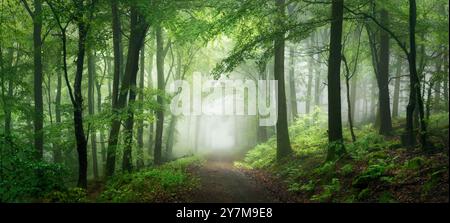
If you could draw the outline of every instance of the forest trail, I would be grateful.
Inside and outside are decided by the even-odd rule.
[[[279,202],[279,199],[270,194],[266,188],[251,177],[248,174],[233,166],[233,159],[227,158],[221,158],[217,157],[208,157],[205,163],[200,167],[194,170],[193,173],[200,178],[200,187],[192,193],[192,202],[197,203],[268,203]]]

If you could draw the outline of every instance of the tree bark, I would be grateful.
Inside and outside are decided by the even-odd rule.
[[[154,158],[154,164],[159,166],[162,162],[162,138],[163,134],[164,112],[164,101],[162,96],[158,94],[157,98],[157,102],[159,106],[156,112],[156,133],[155,137]],[[156,46],[157,44],[156,53],[157,79],[158,91],[160,91],[160,94],[164,91],[164,52],[163,37],[162,32],[162,28],[159,23],[156,29]]]
[[[399,102],[400,92],[401,76],[401,72],[402,66],[400,58],[397,58],[396,67],[396,74],[394,87],[393,104],[392,117],[394,118],[398,117],[399,113]]]
[[[121,84],[118,101],[113,111],[115,114],[119,114],[127,105],[128,94],[132,80],[136,77],[138,69],[139,53],[145,37],[146,31],[147,33],[148,26],[144,20],[139,14],[137,9],[134,7],[131,8],[130,31],[129,44],[127,58],[127,62],[125,72]],[[113,175],[115,168],[116,154],[116,150],[118,142],[119,132],[122,119],[116,118],[112,121],[108,144],[107,156],[106,171],[106,176],[109,177]]]
[[[143,152],[144,143],[143,139],[144,125],[143,119],[139,119],[138,123],[137,136],[137,145],[138,143],[137,152],[137,161],[136,165],[137,169],[140,169],[144,167]],[[142,45],[142,46],[140,58],[140,66],[139,87],[140,91],[138,95],[139,104],[139,108],[142,112],[143,107],[142,105],[144,102],[144,87],[145,65],[145,44]]]
[[[448,71],[449,73],[448,54],[448,48],[447,51],[445,55],[444,65],[445,69],[445,77],[443,83],[443,90],[445,106],[445,111],[448,112],[449,110],[449,97],[448,84],[449,76]]]
[[[276,124],[277,144],[277,160],[287,157],[292,151],[288,130],[287,113],[286,94],[285,90],[284,65],[285,44],[284,37],[284,33],[280,33],[275,37],[274,46],[275,53],[274,56],[275,60],[274,71],[274,77],[277,82],[278,86],[278,101],[277,99],[278,107],[278,119]],[[277,23],[281,25],[285,16],[285,0],[276,0],[277,12]]]
[[[34,75],[34,109],[35,107],[34,116],[34,144],[36,151],[36,159],[40,161],[43,157],[43,136],[43,103],[42,86],[43,76],[42,53],[42,40],[41,36],[42,30],[42,4],[41,0],[34,0],[33,28],[33,35]]]
[[[111,0],[112,20],[113,41],[114,61],[114,69],[113,82],[112,105],[113,109],[116,107],[119,93],[119,84],[121,76],[123,55],[122,49],[121,44],[122,46],[122,39],[120,19],[118,4],[119,0]]]
[[[340,80],[341,54],[341,50],[343,15],[343,0],[332,0],[332,16],[330,42],[330,49],[328,67],[328,133],[329,143],[327,156],[327,160],[333,160],[345,153],[345,149],[343,144],[341,112]]]
[[[96,59],[94,55],[93,49],[92,48],[88,50],[88,110],[89,114],[92,118],[95,112],[94,107],[94,99],[95,77],[96,73],[95,68]],[[90,134],[90,141],[92,153],[92,163],[94,179],[98,179],[98,170],[97,153],[96,130],[90,124],[89,128]]]
[[[82,85],[83,69],[84,65],[85,49],[86,39],[88,31],[82,13],[83,15],[84,6],[83,2],[79,2],[77,6],[78,22],[77,20],[78,32],[78,49],[76,67],[75,81],[74,88],[74,100],[73,105],[74,109],[73,113],[74,117],[74,123],[76,140],[78,156],[79,166],[79,173],[77,186],[83,188],[87,189],[87,143],[84,131],[83,122],[83,106]]]
[[[416,20],[417,17],[416,12],[416,0],[409,0],[409,39],[410,51],[408,55],[409,66],[410,72],[410,91],[409,102],[407,108],[406,128],[405,135],[403,139],[404,144],[409,147],[413,147],[415,145],[415,141],[413,121],[414,110],[416,109],[416,104],[418,105],[417,108],[419,113],[420,127],[420,139],[423,149],[428,149],[429,147],[427,140],[427,128],[426,123],[424,119],[424,110],[420,87],[420,82],[417,71],[416,58],[416,38],[415,40]]]
[[[392,124],[390,108],[389,83],[389,50],[390,52],[389,40],[390,38],[388,33],[384,30],[380,30],[380,44],[378,64],[378,71],[376,74],[379,93],[378,95],[379,107],[378,105],[379,110],[378,110],[380,118],[380,126],[379,133],[383,135],[390,135],[392,131]],[[380,10],[381,24],[385,27],[389,25],[388,12],[384,9]]]
[[[290,57],[289,55],[290,61],[289,80],[289,84],[290,94],[291,106],[293,119],[295,122],[295,119],[298,115],[296,90],[295,75],[295,60],[294,55],[295,57],[294,47],[290,47],[289,49],[290,53]]]
[[[104,130],[102,128],[100,131],[100,137],[101,163],[101,164],[103,168],[106,161],[106,153],[105,144],[104,140],[105,140]],[[97,95],[97,113],[100,114],[101,114],[102,110],[101,105],[102,107],[102,99],[101,88],[102,84],[100,81],[96,80],[94,81],[97,83],[95,83]]]

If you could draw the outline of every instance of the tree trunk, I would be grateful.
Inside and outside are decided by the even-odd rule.
[[[84,18],[79,18],[78,25],[78,49],[76,67],[75,81],[74,88],[74,101],[73,105],[74,109],[74,122],[75,132],[77,147],[79,166],[79,173],[77,186],[83,188],[87,189],[87,143],[84,131],[83,122],[83,107],[82,84],[82,80],[84,63],[85,51],[85,47],[87,34],[87,30],[86,25],[82,19]],[[78,13],[82,13],[84,9],[82,1],[77,7]]]
[[[62,74],[63,70],[58,68],[57,73],[57,84],[56,88],[55,105],[55,120],[57,125],[60,125],[62,121],[61,116],[61,100],[62,80]],[[53,161],[56,163],[60,163],[62,160],[61,144],[60,140],[61,140],[58,136],[58,140],[54,148],[53,153]],[[61,61],[57,59],[57,67],[60,68],[61,66]]]
[[[163,134],[164,114],[164,100],[162,96],[158,94],[157,98],[157,102],[160,107],[156,110],[156,133],[155,137],[154,158],[154,164],[159,166],[162,162],[162,138]],[[156,41],[157,47],[156,51],[157,81],[158,89],[160,92],[164,92],[164,52],[163,43],[162,28],[159,23],[156,29]]]
[[[139,53],[145,37],[148,27],[139,14],[136,8],[132,7],[131,10],[129,46],[128,48],[127,61],[125,72],[122,80],[118,99],[115,108],[113,108],[113,112],[116,114],[120,113],[127,105],[128,94],[132,80],[136,78],[137,73],[138,69]],[[112,121],[108,144],[107,156],[106,171],[106,176],[109,177],[113,175],[115,168],[116,154],[116,150],[118,141],[119,133],[121,122],[120,118],[116,118]]]
[[[445,106],[445,111],[448,112],[449,110],[449,97],[448,84],[449,76],[448,71],[449,73],[448,54],[448,48],[445,57],[444,63],[445,70],[444,68],[445,73],[445,77],[443,81],[443,90]]]
[[[394,118],[398,117],[399,113],[399,102],[400,92],[401,76],[401,72],[402,66],[400,58],[397,58],[396,67],[396,74],[394,87],[393,104],[392,117]]]
[[[168,136],[167,135],[166,148],[166,156],[167,160],[171,160],[173,156],[172,152],[174,141],[174,136],[175,128],[177,121],[177,117],[173,115],[172,114],[171,118],[167,132]]]
[[[125,123],[124,134],[125,144],[122,162],[123,160],[122,167],[123,171],[126,171],[131,172],[132,170],[132,151],[133,137],[134,115],[134,110],[133,105],[135,101],[136,95],[136,84],[137,72],[136,74],[132,76],[130,84],[129,93],[128,106],[127,113],[128,113],[126,122]]]
[[[149,127],[148,132],[149,130],[148,141],[148,153],[150,157],[153,157],[154,133],[154,125],[153,120],[150,124],[149,122]],[[153,87],[152,79],[153,61],[154,55],[154,51],[153,46],[150,50],[149,59],[149,66],[148,70],[149,70],[147,83],[147,87],[150,89],[154,88]],[[155,45],[154,44],[154,42],[151,38],[151,46]]]
[[[355,123],[357,119],[356,116],[356,105],[357,92],[358,76],[354,73],[352,77],[351,76],[350,89],[350,96],[349,101],[350,99],[350,114],[352,118],[352,123]]]
[[[95,69],[96,63],[96,59],[94,55],[93,49],[89,49],[88,52],[88,107],[89,115],[92,117],[94,114],[94,99],[95,77],[96,73]],[[89,128],[90,134],[90,141],[92,152],[92,163],[94,179],[98,179],[98,170],[97,153],[96,130],[90,124]]]
[[[340,80],[341,54],[341,49],[343,14],[343,0],[332,0],[332,16],[330,42],[330,49],[328,67],[328,133],[329,143],[327,156],[327,160],[333,160],[345,153],[345,149],[343,144],[341,112]]]
[[[403,139],[404,144],[409,147],[413,147],[415,144],[415,140],[413,122],[413,117],[415,108],[417,103],[418,107],[420,124],[420,139],[422,146],[422,148],[426,149],[428,148],[427,135],[427,130],[426,123],[424,119],[424,111],[422,98],[421,96],[420,83],[417,71],[416,58],[416,42],[415,38],[416,18],[416,0],[409,0],[409,29],[410,51],[408,55],[409,66],[410,72],[410,89],[409,102],[407,107],[406,130],[405,135]]]
[[[143,135],[144,127],[143,129],[144,122],[143,124],[143,119],[139,119],[138,123],[137,136],[137,145],[138,143],[137,152],[137,161],[136,165],[137,169],[140,169],[144,167],[143,152],[144,143],[143,139]],[[145,65],[145,44],[142,45],[142,46],[140,58],[140,66],[139,87],[140,91],[138,95],[139,105],[141,111],[141,113],[143,108],[142,103],[144,103],[144,93],[143,95],[144,87]]]
[[[312,91],[313,73],[314,67],[315,65],[313,55],[310,55],[308,59],[308,71],[307,90],[306,95],[305,110],[306,114],[309,114],[311,111],[310,106],[311,108]],[[311,49],[314,44],[314,34],[312,34],[312,36],[310,39],[310,47]]]
[[[297,118],[298,113],[297,106],[298,108],[297,101],[296,91],[295,74],[295,70],[294,47],[290,47],[290,62],[289,79],[289,83],[290,95],[291,105],[293,120],[295,121],[296,116]]]
[[[435,79],[434,81],[432,77],[429,82],[428,90],[427,91],[427,95],[425,116],[427,121],[429,120],[430,114],[431,105],[432,93],[433,88],[435,84]]]
[[[320,90],[321,85],[320,68],[320,66],[317,66],[315,70],[316,70],[315,75],[314,99],[314,104],[316,107],[320,107],[320,96],[321,88]]]
[[[277,99],[278,107],[278,119],[276,124],[277,144],[277,160],[281,160],[283,158],[288,156],[292,151],[288,130],[287,115],[287,108],[286,99],[284,71],[284,59],[285,49],[284,34],[280,34],[275,38],[274,47],[275,52],[274,56],[275,60],[274,71],[274,77],[277,82],[278,86],[278,101]],[[285,16],[285,0],[276,0],[277,11],[278,17],[276,22],[281,25]]]
[[[378,65],[378,71],[376,74],[377,81],[379,93],[378,95],[379,103],[378,109],[380,120],[380,126],[379,133],[383,135],[390,135],[392,131],[392,124],[390,108],[389,85],[389,49],[390,51],[389,42],[389,34],[383,30],[380,30],[380,43]],[[389,22],[388,17],[388,12],[384,9],[380,10],[381,24],[387,28]]]
[[[345,67],[346,72],[345,76],[346,92],[347,105],[348,109],[347,110],[349,127],[352,139],[352,143],[356,141],[356,137],[354,132],[353,125],[352,106],[350,92],[350,80],[354,75],[351,74],[348,65],[347,61],[344,55],[342,57]]]
[[[101,164],[103,168],[104,166],[104,165],[106,161],[106,156],[105,141],[104,143],[105,137],[104,132],[102,128],[100,131],[100,142],[101,158]],[[97,95],[97,110],[98,114],[101,114],[102,111],[101,106],[102,98],[101,89],[102,83],[101,83],[97,80],[95,80],[96,84],[95,83]]]
[[[11,135],[11,119],[12,121],[11,107],[10,102],[11,104],[13,93],[13,87],[12,74],[11,76],[13,65],[14,51],[12,47],[8,49],[6,61],[7,69],[10,74],[5,78],[4,68],[3,60],[2,62],[1,66],[2,70],[1,69],[2,75],[2,94],[4,105],[4,112],[5,116],[4,121],[4,132],[5,136],[10,137]],[[6,96],[6,100],[5,97],[5,92],[6,88],[5,86],[5,81],[6,83],[7,81],[8,85]],[[0,57],[3,57],[2,56],[0,53]],[[0,60],[4,59],[2,58]]]
[[[122,39],[120,18],[118,4],[119,0],[111,0],[112,20],[113,41],[114,61],[114,67],[113,84],[112,103],[112,107],[115,108],[117,103],[119,92],[119,83],[121,78],[123,54],[121,44],[122,46]]]
[[[34,72],[34,101],[35,105],[34,118],[34,144],[36,151],[36,158],[40,161],[43,157],[43,106],[42,83],[43,77],[42,54],[42,40],[41,36],[42,28],[42,4],[41,0],[34,0],[34,5],[33,28],[33,32]]]
[[[434,109],[433,110],[437,112],[441,109],[440,103],[441,101],[441,86],[442,74],[441,76],[442,68],[442,62],[440,57],[436,63],[436,75],[435,73],[436,78],[434,84],[434,101],[433,105]],[[429,98],[431,97],[430,95]]]
[[[267,127],[265,126],[260,126],[259,123],[260,116],[258,115],[257,125],[258,139],[258,143],[260,143],[264,142],[268,140],[267,129]],[[266,80],[267,72],[266,73],[267,69],[266,70],[267,63],[265,62],[258,64],[259,80]],[[268,87],[267,83],[267,81],[265,86],[267,90]],[[268,101],[267,100],[267,98],[265,98],[264,102]],[[293,90],[292,86],[290,87],[291,91]],[[291,94],[291,100],[292,98],[292,92]],[[295,107],[297,107],[296,104]]]

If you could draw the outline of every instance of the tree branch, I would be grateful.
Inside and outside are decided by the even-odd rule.
[[[26,0],[20,0],[24,6],[26,10],[29,14],[32,19],[34,20],[34,14],[28,4]]]

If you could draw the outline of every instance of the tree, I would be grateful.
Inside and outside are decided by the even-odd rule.
[[[89,115],[93,116],[95,112],[94,111],[94,97],[95,79],[96,73],[95,69],[96,63],[96,59],[92,48],[88,50],[88,109]],[[97,152],[97,148],[96,131],[90,124],[89,128],[90,134],[90,141],[92,150],[92,154],[93,170],[94,178],[97,179],[98,177],[98,169]]]
[[[43,18],[42,13],[42,4],[41,0],[33,0],[34,10],[33,12],[27,0],[21,0],[22,3],[32,19],[33,23],[33,47],[34,69],[34,86],[33,84],[34,93],[34,146],[36,150],[36,158],[39,160],[43,158],[43,145],[44,141],[43,126],[43,107],[44,109],[43,101],[42,88],[43,76],[42,53],[42,22]]]
[[[136,165],[137,169],[142,169],[140,168],[144,167],[143,152],[144,143],[143,138],[144,126],[143,119],[139,119],[137,125],[137,141],[138,145],[137,152],[137,161]],[[140,58],[140,68],[139,73],[140,71],[139,80],[139,85],[140,93],[138,94],[139,108],[141,111],[143,108],[142,104],[144,103],[144,88],[145,66],[145,42],[142,46]]]
[[[389,44],[390,38],[388,33],[384,30],[380,30],[380,46],[378,55],[379,57],[377,65],[379,66],[377,70],[376,77],[378,85],[379,95],[378,93],[379,100],[378,98],[379,103],[378,110],[380,118],[380,126],[379,133],[383,135],[389,135],[392,131],[392,125],[390,107],[389,82]],[[383,8],[380,12],[380,22],[384,27],[388,27],[389,17],[387,10]]]
[[[161,94],[164,90],[164,47],[161,23],[156,26],[156,56],[157,78],[157,86],[159,93],[157,97],[157,102],[159,106],[156,112],[156,133],[155,137],[154,158],[154,164],[159,165],[162,163],[162,141],[164,118],[164,100]]]
[[[112,120],[108,144],[106,168],[106,176],[108,177],[113,175],[115,168],[116,156],[116,152],[121,122],[120,113],[127,105],[128,94],[133,82],[135,83],[138,68],[139,56],[140,50],[144,41],[149,25],[139,11],[135,5],[131,5],[130,26],[130,30],[127,60],[125,71],[121,83],[118,101],[113,111],[113,112],[120,117],[116,117]]]
[[[280,30],[275,39],[274,44],[274,56],[275,60],[274,71],[275,80],[277,81],[278,89],[277,101],[278,105],[278,119],[276,124],[277,136],[277,159],[280,160],[288,156],[292,151],[288,130],[287,115],[287,109],[285,88],[284,67],[284,58],[285,50],[284,33]],[[285,0],[276,0],[277,14],[277,19],[276,23],[282,26],[285,15]]]
[[[341,46],[342,34],[343,14],[344,0],[332,0],[332,12],[331,19],[332,17],[330,36],[330,50],[328,62],[328,76],[327,74],[328,82],[328,137],[329,143],[327,156],[326,160],[333,160],[345,153],[345,148],[343,144],[341,112],[340,79],[340,72],[342,55],[341,52],[342,44]]]
[[[397,58],[396,65],[396,73],[394,87],[393,103],[392,116],[394,118],[398,117],[399,111],[398,111],[400,100],[399,101],[400,93],[400,88],[401,72],[402,64],[400,58]]]

